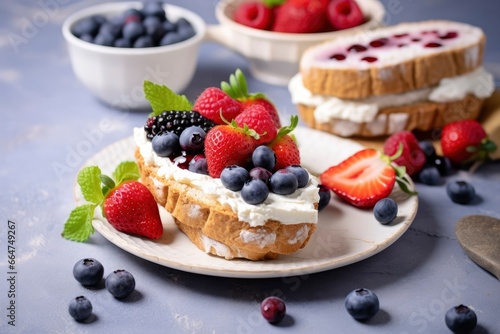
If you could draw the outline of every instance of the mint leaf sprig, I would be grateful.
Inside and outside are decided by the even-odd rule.
[[[119,164],[113,173],[114,180],[110,177],[103,174],[98,166],[89,166],[82,169],[77,176],[77,182],[80,187],[83,197],[88,203],[78,206],[70,212],[69,217],[65,223],[62,235],[66,239],[79,242],[85,242],[94,233],[94,229],[92,225],[95,209],[99,206],[102,208],[105,199],[111,190],[125,181],[137,180],[140,176],[137,164],[133,161],[124,161]]]
[[[143,87],[145,98],[149,101],[153,111],[149,116],[150,117],[159,115],[165,110],[171,110],[188,111],[192,110],[192,105],[185,95],[180,95],[175,93],[171,89],[164,85],[159,85],[147,80],[143,82]]]

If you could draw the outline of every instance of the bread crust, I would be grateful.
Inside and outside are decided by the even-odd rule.
[[[477,41],[455,48],[447,48],[440,52],[415,57],[387,66],[370,66],[366,68],[349,68],[308,65],[303,63],[306,57],[303,56],[300,68],[304,86],[314,94],[329,95],[345,99],[361,99],[366,97],[400,93],[437,85],[441,79],[464,74],[472,71],[482,64],[484,50],[486,39],[481,30],[481,36]],[[321,45],[310,47],[305,53],[314,53],[316,47],[321,47]],[[382,29],[390,31],[391,27],[387,27]],[[431,23],[434,21],[428,21],[424,23]]]
[[[438,129],[450,122],[465,119],[475,119],[479,116],[484,100],[473,95],[468,95],[463,99],[458,101],[442,103],[428,101],[397,107],[389,107],[379,110],[375,121],[367,123],[356,123],[348,120],[334,119],[327,123],[323,123],[317,122],[314,116],[315,107],[302,104],[297,105],[300,117],[309,127],[328,132],[337,135],[345,137],[357,136],[364,137],[369,137],[386,136],[402,130],[414,130],[429,131],[434,129]],[[406,121],[398,127],[391,127],[389,120],[389,115],[394,115],[399,114],[401,119],[406,118]],[[346,128],[353,129],[350,133],[346,133]],[[378,123],[375,131],[374,124]]]
[[[135,149],[135,157],[138,164],[141,180],[152,193],[158,203],[170,212],[180,230],[185,233],[192,242],[204,252],[229,259],[238,258],[245,258],[251,260],[262,260],[275,258],[280,254],[290,254],[306,246],[316,227],[316,223],[304,222],[293,224],[283,224],[274,220],[268,220],[263,226],[252,226],[246,222],[240,221],[235,213],[229,207],[224,206],[207,196],[200,190],[164,177],[157,174],[158,166],[146,164],[138,148]]]

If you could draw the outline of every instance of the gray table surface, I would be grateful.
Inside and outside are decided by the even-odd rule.
[[[131,134],[132,128],[144,124],[145,113],[127,113],[109,108],[96,100],[74,77],[60,30],[63,19],[77,9],[100,1],[26,0],[0,2],[0,157],[0,333],[9,333],[360,333],[447,333],[443,315],[448,308],[463,303],[474,308],[480,321],[474,333],[500,333],[500,286],[497,279],[470,260],[458,243],[454,231],[455,222],[466,214],[484,214],[500,218],[499,162],[485,165],[474,174],[460,173],[450,178],[464,177],[474,184],[480,199],[469,206],[453,205],[445,194],[445,188],[416,185],[420,195],[420,206],[416,218],[408,231],[390,247],[369,259],[338,269],[298,277],[265,279],[237,279],[213,277],[187,273],[154,264],[123,251],[97,233],[86,243],[69,242],[60,236],[63,225],[74,204],[72,190],[77,172],[84,160],[108,145]],[[472,23],[483,28],[488,37],[485,59],[485,66],[500,79],[499,1],[442,0],[385,0],[388,11],[387,23],[428,19],[449,19]],[[107,271],[122,267],[133,273],[137,282],[137,292],[132,299],[120,302],[101,289],[85,289],[72,278],[72,266],[79,258],[95,257],[105,265]],[[247,72],[248,64],[243,57],[217,44],[205,43],[202,47],[195,78],[184,94],[194,97],[206,86],[217,85],[238,67]],[[368,287],[379,295],[381,311],[368,323],[358,323],[344,311],[343,301],[347,292],[359,287]],[[63,174],[54,172],[54,164],[65,163],[69,153],[103,120],[113,120],[113,129],[94,142],[88,155],[83,154]],[[259,314],[259,302],[269,294],[281,295],[287,303],[288,316],[279,326],[270,326]],[[82,293],[93,301],[96,318],[87,324],[76,323],[68,314],[67,306],[70,299]],[[264,84],[248,77],[250,91],[266,91],[283,113],[296,113],[286,88]],[[40,23],[24,42],[14,47],[8,37],[10,33],[21,35],[26,23],[44,10],[50,13],[48,21]],[[7,233],[9,220],[16,223],[16,242],[15,284],[11,286],[8,262]],[[213,11],[216,0],[206,1],[170,1],[196,11],[211,24],[217,23]],[[11,301],[15,301],[15,327],[8,324]]]

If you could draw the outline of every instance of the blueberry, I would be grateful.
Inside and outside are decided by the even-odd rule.
[[[145,33],[145,29],[142,23],[133,21],[128,23],[124,25],[122,29],[122,33],[123,37],[127,38],[130,40],[134,40]]]
[[[135,280],[132,274],[125,270],[115,270],[107,276],[105,281],[106,289],[116,298],[124,298],[130,295],[134,291],[135,287]]]
[[[276,163],[276,157],[274,151],[270,148],[264,145],[260,145],[262,146],[259,146],[253,151],[252,156],[252,162],[254,166],[264,168],[270,171],[272,171]]]
[[[447,194],[453,202],[460,204],[467,204],[473,200],[475,196],[475,189],[472,185],[465,181],[452,181],[448,183],[446,188]]]
[[[193,157],[189,163],[188,168],[188,170],[195,173],[209,175],[208,170],[207,161],[204,155],[200,154],[198,154]]]
[[[143,24],[145,28],[145,31],[146,35],[151,36],[151,37],[156,44],[160,41],[165,34],[166,32],[159,18],[155,16],[149,16],[144,19]]]
[[[132,44],[129,39],[125,38],[120,38],[116,40],[115,39],[114,45],[115,47],[126,48],[131,48],[132,46]]]
[[[267,199],[269,193],[269,189],[266,183],[259,179],[248,179],[244,184],[241,190],[241,195],[243,199],[246,203],[255,205],[259,204],[263,202]]]
[[[298,186],[298,181],[295,175],[291,172],[285,169],[280,169],[271,176],[269,180],[269,185],[272,192],[278,194],[282,195],[286,195],[291,194],[297,190]]]
[[[162,132],[153,137],[152,142],[152,146],[153,150],[158,156],[163,157],[167,157],[179,151],[180,149],[179,141],[179,137],[173,132],[167,131],[169,132]]]
[[[77,281],[81,284],[86,286],[90,286],[95,285],[99,283],[103,277],[104,271],[103,265],[97,260],[92,258],[86,258],[80,260],[76,262],[73,268],[73,275]]]
[[[141,36],[137,38],[133,45],[134,48],[141,48],[152,47],[154,46],[154,42],[151,36]]]
[[[441,175],[436,167],[431,165],[427,165],[419,172],[418,176],[418,180],[422,183],[428,185],[437,185],[441,183]]]
[[[114,36],[108,33],[100,33],[94,38],[93,43],[95,44],[105,46],[113,46],[114,44],[115,39]]]
[[[222,171],[220,175],[220,179],[224,187],[230,190],[235,191],[240,191],[243,187],[244,183],[249,179],[249,172],[245,168],[235,165],[226,166]]]
[[[71,30],[73,34],[77,37],[80,37],[87,34],[92,36],[93,37],[96,35],[99,29],[100,24],[98,20],[95,16],[85,18],[75,23]]]
[[[438,170],[441,176],[447,176],[451,174],[453,170],[453,167],[451,161],[446,157],[438,156],[434,158],[433,164]]]
[[[384,225],[392,222],[396,218],[398,211],[398,205],[393,199],[389,198],[383,198],[376,203],[373,210],[374,215],[377,221]]]
[[[196,33],[192,25],[186,19],[182,18],[178,20],[177,25],[177,33],[181,36],[182,40],[186,40],[194,36]]]
[[[378,312],[379,308],[379,300],[375,293],[368,289],[360,288],[352,291],[346,296],[344,304],[347,311],[351,316],[357,320],[366,320],[372,318]]]
[[[476,327],[477,323],[477,317],[474,311],[468,307],[463,305],[459,305],[451,308],[447,312],[445,316],[445,322],[447,326],[453,333],[458,334],[462,334],[469,333]]]
[[[291,172],[296,176],[298,183],[298,188],[302,188],[306,186],[309,181],[309,173],[304,168],[299,165],[291,165],[286,167],[287,170]]]
[[[255,179],[259,179],[263,181],[264,181],[267,185],[270,177],[271,177],[272,173],[268,170],[262,167],[254,167],[249,171],[250,178]]]
[[[283,300],[278,297],[271,296],[264,299],[261,304],[261,313],[266,320],[271,323],[277,323],[281,321],[285,317],[286,313],[286,306]]]
[[[155,16],[163,20],[165,19],[166,15],[165,10],[164,10],[161,2],[157,1],[148,1],[146,2],[145,2],[143,7],[142,12],[145,16]]]
[[[181,34],[180,36],[176,31],[172,32],[166,33],[160,41],[159,44],[160,45],[162,46],[175,44],[180,42],[183,40]]]
[[[331,199],[331,192],[326,186],[322,185],[318,185],[320,198],[318,205],[318,211],[320,211],[324,209],[327,206]]]
[[[88,318],[92,315],[93,308],[91,302],[84,296],[80,296],[71,300],[68,307],[68,311],[71,316],[76,320],[78,321],[82,321]]]
[[[112,23],[108,21],[109,22],[105,22],[100,26],[98,34],[107,34],[113,36],[115,39],[118,38],[121,33],[122,26],[117,24]]]
[[[179,137],[179,142],[182,149],[188,152],[200,152],[203,150],[206,133],[201,127],[197,126],[190,126],[184,129]]]
[[[426,157],[428,162],[431,162],[434,157],[435,159],[436,153],[434,146],[432,142],[428,140],[424,140],[419,142],[419,145]]]
[[[164,20],[166,21],[162,22],[162,26],[165,32],[165,33],[172,32],[176,31],[177,29],[177,25],[168,20]]]
[[[142,20],[144,16],[143,14],[140,10],[133,8],[129,9],[128,9],[124,12],[123,17],[125,22],[136,21],[142,21]]]
[[[88,34],[85,34],[80,36],[80,39],[87,42],[93,43],[94,37],[92,35]]]

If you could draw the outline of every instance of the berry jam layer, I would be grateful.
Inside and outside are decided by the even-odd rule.
[[[406,23],[395,26],[383,28],[373,31],[364,32],[356,35],[341,37],[332,42],[323,44],[305,53],[300,66],[304,69],[315,66],[327,68],[357,67],[361,68],[385,66],[419,56],[424,56],[452,49],[467,47],[478,43],[484,37],[481,29],[462,23],[443,21],[430,21],[417,23]],[[470,54],[470,61],[473,62],[477,59],[478,55]]]

